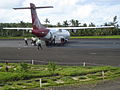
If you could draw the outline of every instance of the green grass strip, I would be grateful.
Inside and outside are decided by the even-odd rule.
[[[91,38],[95,39],[93,38],[98,39],[120,39],[120,35],[113,35],[111,36],[72,36],[69,38],[74,39],[85,39],[83,38],[88,39],[90,38],[93,39]]]
[[[110,36],[72,36],[69,38],[74,39],[90,39],[88,38],[93,39],[91,38],[96,39],[120,39],[120,35],[112,35]],[[0,39],[24,39],[26,37],[0,37]],[[29,39],[32,37],[27,37]]]

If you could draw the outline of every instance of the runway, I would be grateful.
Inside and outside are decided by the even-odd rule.
[[[32,41],[28,40],[29,46],[25,46],[24,40],[0,40],[0,60],[6,60],[10,61],[14,60],[14,62],[27,60],[33,60],[37,61],[41,64],[44,64],[49,62],[50,61],[56,62],[57,64],[68,65],[80,65],[84,62],[89,65],[105,65],[120,66],[120,39],[71,39],[65,46],[61,46],[49,47],[43,46],[43,50],[37,50],[37,47],[31,45],[30,42]]]

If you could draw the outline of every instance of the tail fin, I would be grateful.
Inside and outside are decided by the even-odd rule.
[[[34,4],[30,3],[31,10],[31,14],[32,20],[33,29],[38,29],[43,28],[43,26],[39,20],[37,15],[36,8]]]
[[[52,8],[54,7],[50,6],[36,7],[33,3],[30,3],[30,7],[16,8],[12,8],[16,10],[17,9],[31,9],[31,13],[32,21],[33,29],[39,29],[44,27],[39,20],[36,12],[36,9],[43,8]]]

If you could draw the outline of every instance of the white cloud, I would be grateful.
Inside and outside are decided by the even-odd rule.
[[[11,0],[13,1],[7,0],[3,0],[5,1],[0,1],[0,12],[1,10],[0,17],[0,22],[19,22],[23,20],[25,22],[31,22],[31,19],[30,10],[22,10],[16,11],[11,9],[14,7],[26,7],[30,6],[29,3],[33,3],[37,6],[42,6],[47,5],[45,6],[51,5],[55,7],[52,9],[45,9],[37,10],[38,15],[42,23],[44,23],[44,21],[46,18],[50,19],[51,23],[57,24],[56,23],[58,22],[73,19],[78,19],[80,22],[85,23],[94,22],[96,24],[103,24],[103,23],[112,21],[112,20],[114,16],[118,16],[118,20],[120,20],[120,11],[119,9],[120,5],[120,1],[116,0],[106,0],[108,1],[102,0],[83,0]],[[111,3],[115,2],[114,3],[114,4]],[[109,5],[108,3],[109,1]],[[116,2],[118,3],[115,3]],[[120,24],[120,21],[119,22]]]
[[[11,0],[13,1],[9,0],[1,0],[0,3],[0,8],[5,8],[3,9],[8,8],[6,9],[11,8],[14,6],[17,6],[21,4],[21,0]]]
[[[89,16],[90,16],[91,12],[92,14],[93,6],[91,5],[86,5],[82,6],[78,6],[78,8],[75,8],[77,9],[73,11],[72,14],[73,16],[81,18],[85,18]]]
[[[94,10],[90,16],[91,20],[92,22],[92,20],[99,24],[101,24],[107,22],[112,22],[113,21],[113,17],[116,16],[118,16],[118,21],[120,19],[119,14],[120,16],[120,12],[119,9],[120,5],[113,5],[111,6],[96,6],[94,9]],[[119,22],[120,24],[120,21]]]

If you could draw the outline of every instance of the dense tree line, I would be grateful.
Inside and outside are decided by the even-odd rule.
[[[105,23],[104,22],[104,26],[115,26],[114,28],[110,28],[94,29],[89,29],[73,30],[69,30],[72,36],[91,36],[106,35],[120,35],[120,29],[118,27],[119,25],[117,23],[117,17],[116,15],[113,19],[113,22]],[[30,36],[34,36],[30,33],[27,32],[29,31],[21,30],[17,31],[19,30],[5,30],[4,28],[4,30],[1,28],[6,27],[32,27],[32,24],[30,23],[26,23],[22,21],[19,23],[0,23],[0,36],[4,37],[9,36],[7,37],[12,36],[12,37],[21,36],[26,36],[24,37]],[[86,23],[82,24],[77,20],[71,19],[70,21],[66,20],[61,23],[59,22],[55,25],[51,25],[49,20],[47,17],[45,21],[43,21],[47,24],[44,24],[44,26],[49,27],[93,27],[97,26],[93,23],[91,22],[88,26]]]
[[[29,31],[21,30],[8,30],[10,29],[7,30],[2,28],[8,27],[6,28],[10,27],[8,28],[13,27],[11,28],[16,27],[16,28],[19,27],[32,27],[32,24],[30,23],[26,23],[22,21],[19,23],[0,23],[0,36],[3,37],[7,37],[12,36],[10,37],[24,36],[31,36],[33,35],[27,32]]]

